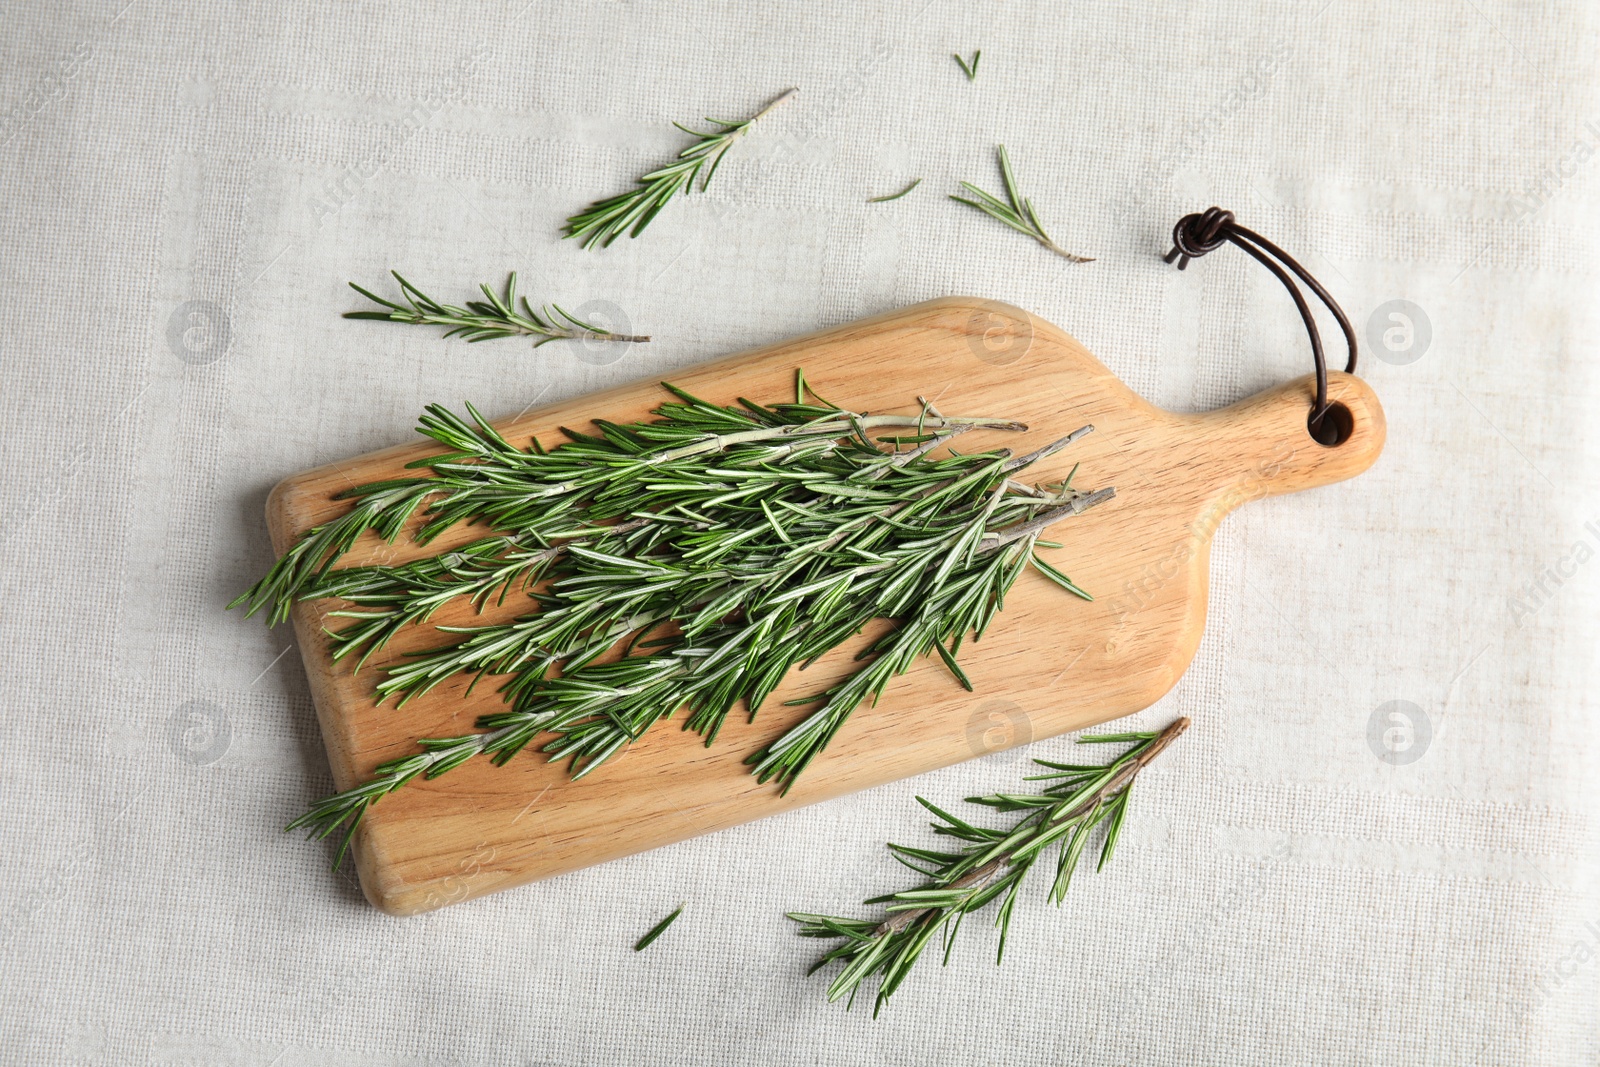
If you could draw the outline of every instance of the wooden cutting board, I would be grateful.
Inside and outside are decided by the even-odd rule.
[[[659,724],[624,754],[577,783],[529,749],[503,768],[478,759],[430,782],[415,781],[371,808],[353,846],[362,884],[371,903],[393,914],[414,914],[1137,712],[1164,695],[1185,671],[1199,643],[1205,619],[1210,539],[1223,515],[1247,500],[1346,480],[1371,466],[1385,441],[1385,418],[1374,392],[1353,376],[1330,374],[1329,395],[1348,412],[1348,439],[1331,448],[1312,440],[1306,426],[1313,384],[1309,376],[1218,411],[1193,416],[1169,413],[1142,401],[1061,329],[1008,304],[961,297],[941,299],[684,371],[672,380],[712,402],[790,399],[797,366],[822,395],[856,410],[914,412],[919,393],[950,415],[1013,417],[1029,424],[1028,434],[967,434],[962,448],[1011,446],[1020,454],[1092,422],[1096,432],[1025,474],[1034,483],[1058,479],[1079,462],[1078,488],[1116,487],[1116,498],[1058,525],[1047,535],[1067,546],[1047,555],[1097,599],[1084,603],[1031,571],[1023,575],[986,638],[963,649],[962,663],[977,691],[965,692],[935,658],[890,684],[878,706],[862,706],[786,797],[753,779],[742,760],[808,712],[781,704],[841,675],[853,647],[784,682],[752,725],[735,712],[711,749],[676,719]],[[438,640],[429,629],[401,636],[353,678],[349,661],[332,664],[320,632],[335,601],[297,605],[293,617],[337,787],[347,789],[382,761],[413,751],[414,738],[469,733],[478,716],[503,707],[491,684],[464,698],[466,678],[451,680],[401,709],[374,704],[370,688],[381,665]],[[280,554],[303,531],[346,509],[332,494],[361,483],[403,475],[403,464],[439,451],[433,441],[417,442],[311,470],[280,483],[266,507],[273,543]],[[561,425],[584,429],[591,418],[639,420],[667,397],[653,379],[543,408],[497,426],[511,441],[557,443]],[[362,539],[343,564],[402,560],[449,550],[484,533],[475,527],[452,531],[426,548]],[[469,609],[436,615],[435,623],[487,621],[525,612],[526,601],[476,616]]]

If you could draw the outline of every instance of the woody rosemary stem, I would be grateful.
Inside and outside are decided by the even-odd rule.
[[[798,94],[799,90],[797,87],[791,87],[770,102],[745,123],[735,136],[742,136],[749,126]]]

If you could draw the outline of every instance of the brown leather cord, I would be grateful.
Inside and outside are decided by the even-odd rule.
[[[1273,243],[1237,223],[1232,212],[1214,206],[1201,213],[1188,214],[1179,220],[1173,231],[1173,249],[1163,258],[1168,264],[1177,258],[1179,270],[1186,269],[1189,260],[1201,257],[1229,242],[1238,246],[1271,271],[1289,292],[1294,301],[1309,335],[1316,372],[1316,393],[1308,425],[1314,432],[1328,410],[1326,365],[1321,335],[1306,300],[1285,267],[1309,287],[1335,317],[1343,333],[1349,352],[1345,373],[1354,373],[1357,363],[1357,340],[1348,318],[1324,287],[1296,260]]]

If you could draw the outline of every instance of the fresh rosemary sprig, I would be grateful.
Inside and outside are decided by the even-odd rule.
[[[923,179],[919,177],[915,179],[903,189],[897,192],[886,195],[868,198],[868,203],[879,203],[892,201],[904,197],[912,191],[920,184]]]
[[[567,431],[567,444],[516,449],[473,411],[469,420],[431,406],[421,429],[449,451],[416,464],[433,474],[351,489],[359,504],[349,515],[311,531],[238,601],[281,617],[298,598],[339,597],[349,604],[331,615],[353,621],[331,635],[335,656],[366,655],[458,597],[480,606],[526,589],[538,610],[508,622],[437,628],[451,640],[385,667],[375,693],[405,701],[460,673],[496,677],[508,709],[481,717],[476,734],[419,740],[418,752],[385,762],[371,780],[321,802],[292,825],[319,836],[352,831],[370,804],[420,775],[432,778],[480,754],[503,763],[540,736],[549,759],[566,759],[575,775],[588,773],[679,708],[688,708],[685,725],[712,742],[735,704],[753,716],[792,667],[817,660],[880,617],[897,624],[857,657],[862,664],[830,688],[793,703],[818,705],[811,714],[751,759],[754,774],[788,788],[858,706],[922,656],[937,654],[960,684],[971,687],[956,661],[964,639],[982,635],[1023,570],[1031,565],[1075,595],[1088,595],[1036,554],[1043,529],[1112,496],[1059,484],[1028,487],[1013,475],[1079,439],[1088,427],[1025,456],[998,451],[935,457],[932,453],[972,429],[1021,430],[1011,419],[947,417],[926,403],[912,415],[856,413],[807,395],[801,377],[795,404],[716,406],[675,388],[653,421],[622,425],[597,420],[598,436]],[[354,539],[369,527],[392,539],[415,518],[421,542],[458,522],[480,521],[496,531],[442,557],[398,565],[332,569]],[[623,658],[599,660],[621,644]]]
[[[951,195],[951,199],[979,210],[995,218],[1012,228],[1032,238],[1049,250],[1073,263],[1093,262],[1092,258],[1073,254],[1058,246],[1046,233],[1029,199],[1021,195],[1004,146],[999,145],[998,155],[1007,201],[1002,201],[965,180],[960,183],[974,198]]]
[[[639,178],[635,189],[595,203],[567,220],[565,237],[581,239],[582,247],[608,246],[626,231],[630,238],[637,237],[676,194],[691,191],[696,177],[705,170],[700,186],[702,192],[708,187],[721,160],[733,143],[745,134],[752,124],[797,93],[798,89],[790,88],[749,119],[736,121],[706,118],[717,128],[703,132],[675,123],[677,127],[699,139],[680,153],[676,161]]]
[[[879,976],[873,1016],[878,1014],[928,945],[942,930],[946,964],[964,916],[1004,896],[995,918],[1000,934],[996,962],[1000,963],[1019,890],[1029,871],[1052,844],[1059,848],[1049,899],[1060,906],[1091,833],[1103,822],[1108,824],[1096,870],[1102,868],[1112,855],[1126,814],[1131,786],[1138,773],[1190,724],[1182,717],[1161,731],[1080,737],[1079,743],[1134,743],[1106,766],[1034,761],[1048,770],[1025,780],[1051,783],[1038,792],[970,797],[967,801],[1009,814],[1023,813],[1009,828],[993,829],[976,826],[918,796],[917,800],[941,821],[933,824],[934,832],[965,843],[953,852],[890,844],[889,849],[902,863],[929,879],[923,886],[865,901],[887,905],[885,919],[860,919],[790,912],[801,936],[843,940],[816,963],[812,972],[839,960],[846,964],[827,989],[829,1002],[854,995],[870,977]]]
[[[537,337],[534,348],[558,339],[582,339],[623,342],[648,342],[651,337],[613,333],[578,319],[554,303],[536,310],[523,296],[521,312],[517,310],[516,273],[510,274],[503,294],[497,294],[485,284],[480,286],[486,300],[471,301],[464,307],[442,304],[423,293],[397,272],[392,272],[400,287],[407,306],[383,298],[352,282],[350,287],[388,310],[346,312],[344,318],[361,319],[447,327],[444,337],[462,335],[470,342],[514,336]]]
[[[951,54],[961,67],[969,82],[974,81],[977,75],[981,51],[975,51],[970,63],[959,54]]]

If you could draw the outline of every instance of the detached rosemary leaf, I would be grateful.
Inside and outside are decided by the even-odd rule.
[[[868,198],[868,203],[879,203],[893,201],[901,198],[907,195],[915,189],[920,184],[923,179],[919,177],[915,179],[903,189],[897,192],[886,195]]]
[[[667,929],[683,912],[684,906],[680,906],[660,921],[638,940],[633,947],[633,951],[638,952],[644,950],[663,934]]]
[[[890,844],[891,852],[929,879],[924,885],[867,901],[886,905],[886,917],[874,920],[795,912],[788,916],[799,924],[799,936],[843,941],[819,958],[812,972],[839,961],[845,965],[826,990],[829,1001],[847,998],[848,1005],[873,976],[879,978],[873,1013],[878,1015],[932,939],[942,934],[946,964],[964,917],[1003,897],[995,923],[1001,930],[997,960],[1001,959],[1017,894],[1029,871],[1051,846],[1059,849],[1048,899],[1060,905],[1089,838],[1100,824],[1108,824],[1098,867],[1109,861],[1123,822],[1132,785],[1141,770],[1189,726],[1189,719],[1182,717],[1160,731],[1081,738],[1079,743],[1131,742],[1132,746],[1107,765],[1065,765],[1036,760],[1047,772],[1026,779],[1047,784],[1032,794],[995,794],[968,798],[968,802],[1018,817],[1011,826],[997,830],[977,827],[917,797],[940,820],[932,825],[935,833],[967,843],[957,851],[939,852]]]
[[[1070,578],[1042,559],[1036,553],[1032,555],[1032,564],[1045,576],[1068,591],[1085,600],[1093,601],[1094,597],[1075,584]]]

